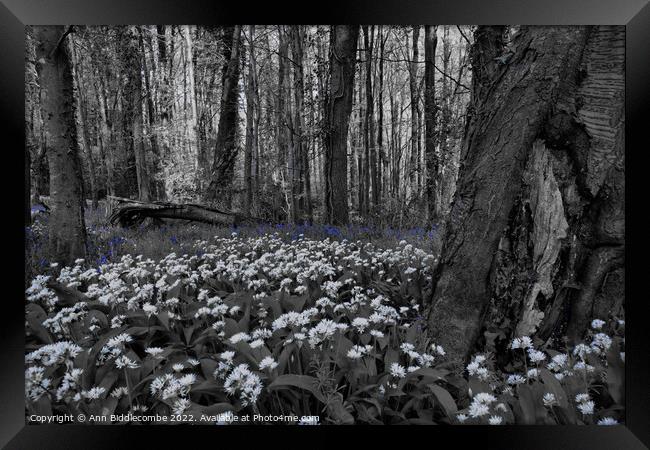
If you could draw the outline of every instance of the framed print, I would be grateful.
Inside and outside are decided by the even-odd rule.
[[[10,177],[4,198],[11,207],[11,241],[24,265],[10,264],[3,339],[1,442],[8,448],[134,447],[206,433],[207,439],[297,436],[309,443],[327,434],[345,440],[351,432],[400,440],[401,431],[501,448],[648,448],[648,349],[643,298],[642,278],[632,275],[643,270],[642,232],[630,217],[629,199],[644,195],[629,182],[642,177],[648,103],[650,8],[645,0],[548,2],[333,2],[314,15],[298,3],[237,4],[232,2],[51,2],[3,0],[1,92],[7,158],[24,158],[6,167],[23,167],[19,182]],[[407,430],[391,425],[418,425]]]

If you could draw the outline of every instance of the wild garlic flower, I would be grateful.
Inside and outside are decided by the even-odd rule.
[[[531,362],[534,363],[538,363],[544,361],[546,358],[546,354],[538,350],[532,349],[534,348],[529,348],[528,351],[528,356]]]
[[[352,320],[352,325],[359,333],[363,333],[367,327],[368,327],[370,322],[367,318],[357,317]]]
[[[599,330],[605,325],[605,321],[598,319],[593,319],[591,323],[591,327],[595,330]]]
[[[593,401],[592,402],[591,400],[586,402],[578,404],[578,408],[583,415],[589,415],[593,414],[595,405]]]
[[[368,354],[372,348],[372,346],[368,345],[365,346],[357,345],[352,346],[347,353],[347,357],[354,360],[359,359]]]
[[[86,399],[90,400],[94,400],[100,398],[103,393],[105,392],[105,388],[101,387],[94,387],[89,390],[81,392],[81,396]]]
[[[524,336],[520,337],[514,338],[511,344],[511,348],[514,350],[515,349],[525,349],[532,348],[532,342],[529,336]]]
[[[51,344],[47,344],[32,352],[26,355],[25,359],[27,363],[32,363],[39,362],[46,367],[66,362],[71,363],[74,358],[82,351],[81,347],[69,341],[61,341]]]
[[[50,379],[44,377],[45,368],[41,367],[29,367],[25,373],[25,393],[28,399],[35,401],[39,399],[42,395],[46,393],[51,383]]]
[[[149,347],[145,349],[145,352],[149,354],[151,356],[155,358],[158,358],[164,351],[162,348],[158,347]]]
[[[406,372],[405,368],[398,363],[397,362],[393,362],[390,367],[390,373],[393,377],[398,378],[403,378],[406,376]]]
[[[484,403],[473,401],[470,405],[468,409],[468,413],[470,417],[475,418],[481,417],[486,415],[490,413],[488,405]]]
[[[597,421],[597,425],[605,426],[618,425],[618,421],[615,419],[611,417],[603,417]]]
[[[128,388],[125,386],[114,388],[110,395],[110,396],[114,398],[118,398],[118,399],[124,396],[128,395]]]
[[[544,394],[542,399],[543,401],[544,406],[549,407],[555,405],[557,402],[555,395],[552,393],[548,392]]]
[[[189,399],[183,398],[178,398],[180,399],[175,400],[173,404],[172,410],[172,414],[177,415],[179,415],[186,411],[190,407],[191,403]]]
[[[264,345],[264,340],[262,339],[255,339],[249,343],[250,347],[254,349],[260,347]]]
[[[122,355],[117,358],[114,361],[117,368],[120,369],[126,368],[133,369],[137,368],[140,366],[134,361],[133,361],[125,355]]]
[[[260,361],[259,365],[259,369],[262,370],[266,369],[273,370],[278,366],[278,364],[273,357],[269,356],[267,356]]]
[[[508,376],[506,380],[507,384],[513,385],[522,384],[526,382],[525,378],[518,374],[512,374]]]
[[[598,333],[594,335],[591,343],[591,348],[597,353],[605,354],[612,344],[612,340],[607,334],[603,333]]]
[[[490,416],[488,420],[489,425],[501,425],[503,422],[503,417],[494,415],[492,416]]]
[[[247,333],[244,332],[240,332],[233,335],[229,338],[229,341],[233,344],[235,344],[239,342],[247,342],[251,340],[251,336]]]
[[[495,396],[491,394],[483,392],[481,392],[474,395],[473,400],[474,401],[481,403],[487,404],[491,404],[497,400]]]
[[[243,363],[235,367],[227,377],[224,383],[224,390],[230,395],[234,395],[239,391],[239,396],[243,406],[256,403],[257,399],[261,392],[262,388],[262,382],[258,375],[250,371],[247,364]]]

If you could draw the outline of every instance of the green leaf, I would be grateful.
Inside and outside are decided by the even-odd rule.
[[[269,390],[286,388],[289,387],[297,387],[311,392],[317,399],[323,403],[328,403],[319,389],[319,382],[314,376],[286,374],[277,377],[268,387]]]
[[[445,413],[449,418],[453,418],[458,409],[456,404],[453,398],[449,392],[445,389],[435,384],[427,385],[432,392],[434,396],[445,412]]]
[[[31,304],[27,306],[26,320],[30,331],[35,336],[41,341],[47,344],[51,344],[53,340],[49,332],[42,324],[42,323],[47,317],[42,309],[37,305]]]
[[[607,381],[609,393],[614,401],[620,405],[624,404],[624,398],[625,400],[624,391],[625,375],[624,364],[620,357],[620,351],[619,353],[617,342],[614,342],[611,346],[607,354],[607,360],[608,364],[607,373]]]
[[[427,377],[436,380],[444,380],[449,373],[449,371],[447,370],[424,367],[414,371],[407,374],[407,378],[413,378],[419,376]]]
[[[517,390],[519,395],[519,406],[521,410],[521,417],[522,423],[530,425],[535,424],[535,409],[534,396],[532,391],[528,385],[522,384],[519,385]]]
[[[350,425],[354,424],[354,418],[350,413],[344,406],[342,398],[342,395],[339,394],[327,404],[327,409],[329,416],[334,422],[335,424],[342,425]]]
[[[307,298],[306,295],[297,296],[291,295],[285,295],[281,297],[281,304],[284,311],[293,311],[300,312],[302,311]]]

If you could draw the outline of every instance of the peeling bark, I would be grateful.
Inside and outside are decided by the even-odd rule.
[[[442,257],[434,278],[436,286],[429,314],[430,336],[447,349],[453,361],[462,362],[484,332],[499,334],[502,345],[514,335],[538,332],[548,337],[568,324],[571,338],[577,339],[596,310],[613,312],[612,292],[620,292],[621,269],[624,241],[623,83],[623,27],[524,27],[515,37],[513,55],[497,60],[488,80],[475,85],[473,112],[463,143],[459,181],[447,228]],[[601,294],[606,279],[609,294]]]

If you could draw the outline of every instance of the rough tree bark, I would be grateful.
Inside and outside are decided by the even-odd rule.
[[[48,156],[50,175],[50,206],[52,210],[49,225],[50,252],[51,260],[70,265],[77,258],[86,258],[86,231],[84,217],[83,184],[75,119],[76,105],[73,92],[73,76],[71,58],[66,38],[71,29],[66,30],[63,26],[36,26],[33,31],[36,42],[37,70],[42,90],[42,105],[44,124],[49,141]]]
[[[325,149],[326,153],[324,170],[325,186],[325,209],[324,222],[337,225],[348,224],[349,216],[347,196],[347,138],[350,112],[352,108],[352,100],[357,44],[359,32],[359,26],[336,25],[331,27],[330,38],[330,76],[325,108]]]
[[[445,347],[453,362],[462,362],[484,331],[500,336],[494,344],[504,346],[513,335],[536,334],[544,338],[560,332],[568,320],[570,339],[578,339],[590,318],[617,314],[623,297],[624,217],[624,27],[523,27],[515,37],[512,54],[493,52],[478,69],[479,81],[474,87],[474,112],[464,137],[458,186],[447,226],[441,261],[434,275],[435,290],[428,312],[429,336]],[[481,48],[486,42],[477,34],[476,47]]]
[[[232,191],[231,187],[234,175],[234,166],[237,154],[236,143],[238,112],[238,85],[240,68],[239,59],[239,53],[241,33],[241,25],[236,25],[224,32],[232,37],[225,40],[223,55],[227,63],[224,67],[222,74],[222,93],[220,107],[220,114],[212,168],[211,179],[206,196],[208,200],[213,202],[220,198],[226,207],[230,209],[232,198]]]

